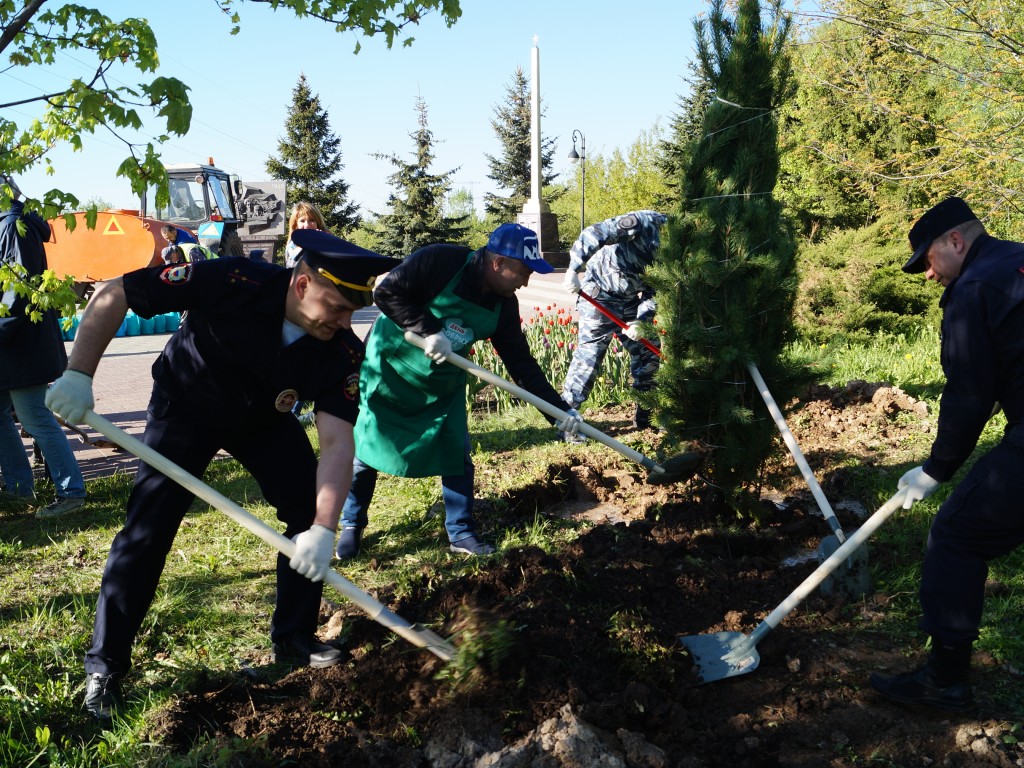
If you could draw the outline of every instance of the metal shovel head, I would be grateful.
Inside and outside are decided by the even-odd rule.
[[[857,599],[873,592],[873,582],[868,560],[868,546],[864,544],[857,549],[830,574],[822,582],[819,588],[822,595],[827,597],[840,596],[850,599]],[[821,540],[817,552],[818,562],[825,562],[842,544],[835,535],[830,535]]]
[[[693,451],[689,451],[678,456],[672,457],[651,469],[647,478],[647,483],[656,485],[682,482],[690,478],[698,469],[703,459],[702,454]]]
[[[705,683],[753,672],[759,665],[760,659],[755,643],[751,641],[751,636],[736,632],[724,631],[712,634],[689,636],[680,636],[680,641],[688,650],[693,658],[698,682]]]

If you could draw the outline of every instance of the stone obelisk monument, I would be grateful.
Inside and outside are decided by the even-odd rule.
[[[568,262],[567,254],[561,251],[559,245],[557,216],[551,211],[541,195],[542,173],[541,146],[540,71],[540,58],[537,35],[533,39],[534,44],[531,53],[531,194],[517,218],[517,222],[538,232],[542,257],[554,266],[566,266]]]

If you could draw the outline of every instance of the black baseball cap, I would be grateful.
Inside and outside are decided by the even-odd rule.
[[[958,225],[978,219],[967,203],[961,198],[952,196],[935,205],[923,214],[909,231],[909,239],[913,254],[901,269],[908,273],[920,273],[926,270],[926,261],[923,257],[934,240]]]

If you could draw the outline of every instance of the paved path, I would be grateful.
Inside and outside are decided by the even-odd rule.
[[[144,430],[146,409],[152,385],[151,366],[167,341],[168,333],[141,336],[121,337],[113,339],[102,360],[94,380],[95,410],[116,425],[130,434],[137,436]],[[83,426],[84,437],[66,429],[72,448],[87,481],[118,472],[133,472],[138,461],[133,456],[112,446],[100,435],[90,428]],[[571,297],[561,288],[562,272],[557,271],[548,275],[534,275],[529,286],[517,292],[524,318],[538,305],[543,312],[548,305],[572,306]],[[353,318],[353,328],[362,339],[379,312],[374,306],[356,312]],[[68,353],[73,347],[73,342],[65,342]]]

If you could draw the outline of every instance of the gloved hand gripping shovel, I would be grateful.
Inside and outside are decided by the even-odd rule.
[[[720,632],[706,635],[680,636],[680,642],[692,653],[699,682],[705,683],[752,672],[758,667],[760,659],[756,649],[757,643],[773,629],[834,571],[896,511],[903,505],[906,489],[900,491],[881,507],[810,575],[748,635],[736,632]]]
[[[295,546],[294,542],[266,524],[164,456],[122,430],[103,417],[89,409],[83,421],[99,432],[231,518],[289,558],[294,554]],[[325,581],[367,613],[372,619],[419,647],[426,649],[444,661],[452,661],[457,650],[447,641],[429,629],[409,622],[392,612],[379,602],[330,568]]]
[[[629,325],[588,294],[581,290],[578,294],[622,329],[628,329]],[[636,340],[660,357],[662,353],[658,347],[646,339],[640,338]]]
[[[664,461],[660,465],[588,424],[583,423],[580,428],[580,432],[640,464],[648,471],[647,482],[654,484],[664,484],[686,480],[694,474],[702,461],[701,455],[695,452],[688,452]],[[536,407],[543,412],[559,420],[568,418],[569,414],[544,400],[458,355],[453,353],[446,356],[446,361],[470,373],[483,381],[505,390]],[[423,350],[424,346],[423,338],[407,330],[405,340]]]
[[[835,514],[823,492],[766,384],[755,364],[750,361],[747,368],[797,465],[824,517],[833,531],[833,535],[823,538],[818,547],[817,557],[822,563],[846,541],[846,537]],[[867,548],[858,550],[821,584],[823,594],[830,595],[838,591],[852,597],[868,593],[871,589],[871,577],[867,561]]]

